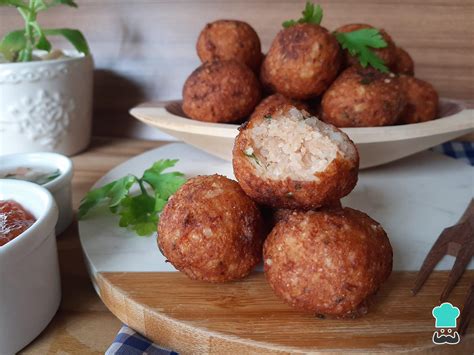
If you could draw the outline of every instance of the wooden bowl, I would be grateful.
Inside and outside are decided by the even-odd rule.
[[[466,108],[462,102],[446,99],[440,99],[439,119],[427,122],[413,124],[394,126],[358,128],[342,128],[357,145],[360,156],[360,168],[367,168],[384,164],[411,155],[468,133],[474,130],[474,110]],[[145,103],[131,109],[130,113],[139,120],[187,143],[228,161],[232,160],[232,151],[234,139],[238,132],[238,124],[209,123],[190,119],[182,112],[181,101],[165,101],[167,102]]]

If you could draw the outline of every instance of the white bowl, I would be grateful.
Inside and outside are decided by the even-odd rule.
[[[0,354],[5,355],[15,353],[32,341],[48,324],[58,309],[61,297],[60,278],[55,234],[54,230],[58,217],[58,209],[50,192],[41,186],[29,182],[4,179],[0,179],[0,200],[13,200],[19,203],[34,216],[37,220],[32,226],[19,236],[0,248]]]
[[[0,155],[31,152],[46,151],[64,154],[69,156],[85,149],[90,142],[92,117],[93,65],[93,60],[90,54],[86,56],[74,51],[64,51],[69,57],[51,60],[11,63],[0,63],[0,132],[2,132],[0,142]]]
[[[432,121],[406,125],[359,128],[342,128],[357,145],[360,155],[360,168],[367,168],[387,163],[411,155],[468,133],[474,129],[474,110],[468,109],[460,102],[443,98],[440,103],[439,118]],[[210,123],[193,120],[186,117],[181,108],[181,101],[166,101],[168,102],[146,103],[134,108],[130,111],[131,115],[143,122],[211,154],[230,161],[235,137],[238,132],[238,125],[234,124]]]
[[[51,192],[55,200],[59,210],[59,218],[56,227],[56,235],[62,233],[71,223],[73,219],[72,196],[72,192],[71,183],[73,175],[73,165],[71,160],[65,156],[54,153],[40,152],[42,153],[34,153],[16,154],[0,156],[0,175],[12,171],[19,167],[31,167],[57,169],[61,172],[60,176],[42,186]]]

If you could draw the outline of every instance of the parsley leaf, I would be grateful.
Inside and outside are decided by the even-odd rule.
[[[155,209],[155,199],[149,195],[142,194],[135,196],[128,196],[122,201],[121,208],[118,213],[120,215],[119,226],[124,228],[128,227],[136,232],[140,236],[150,235],[156,231],[158,220],[158,215]]]
[[[243,150],[244,155],[248,157],[249,158],[253,159],[257,165],[262,166],[259,160],[251,148],[247,148],[244,152]]]
[[[129,192],[123,190],[126,185],[125,181],[128,181],[132,176],[127,176],[120,179],[107,184],[100,188],[94,189],[88,192],[84,198],[82,199],[79,207],[78,218],[81,219],[93,208],[94,208],[107,199],[113,200],[114,204],[109,204],[109,207],[114,208],[120,201],[120,197],[125,195]],[[133,176],[135,179],[137,178]]]
[[[96,189],[90,190],[82,200],[79,209],[78,218],[83,219],[89,211],[105,201],[111,212],[120,216],[119,227],[129,228],[141,236],[150,235],[156,231],[156,227],[159,219],[158,215],[162,210],[166,204],[170,196],[174,194],[186,180],[183,174],[179,172],[162,173],[167,169],[174,166],[178,160],[171,160],[168,159],[155,162],[152,167],[146,170],[141,178],[131,175],[126,176]],[[131,195],[130,190],[137,183],[140,189],[140,194]],[[154,191],[147,191],[144,185],[145,181]]]
[[[336,38],[343,49],[347,49],[349,51],[350,55],[358,57],[360,63],[364,68],[369,65],[378,70],[385,73],[390,72],[383,60],[370,48],[383,48],[387,47],[387,43],[383,38],[378,30],[374,28],[367,28],[345,33],[339,32],[335,33]]]
[[[155,163],[151,168],[146,170],[143,175],[143,180],[152,186],[158,195],[159,198],[166,200],[186,181],[183,174],[178,172],[166,173],[162,174],[161,172],[167,168],[175,165],[178,160],[162,160]]]
[[[323,17],[323,11],[320,5],[315,6],[314,4],[308,1],[305,6],[305,8],[302,12],[302,17],[297,20],[288,20],[283,22],[282,25],[285,29],[286,28],[293,26],[297,24],[307,23],[320,25]]]

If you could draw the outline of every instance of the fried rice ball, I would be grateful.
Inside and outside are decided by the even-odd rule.
[[[336,77],[342,60],[341,51],[337,41],[326,29],[317,24],[298,24],[281,30],[273,41],[270,49],[263,62],[260,75],[261,79],[265,86],[269,86],[274,92],[278,92],[289,98],[300,99],[306,99],[315,97],[323,93]]]
[[[412,58],[409,53],[402,48],[397,46],[396,51],[396,60],[393,66],[393,71],[398,74],[403,74],[411,76],[415,75],[414,74],[414,62]]]
[[[387,47],[383,48],[372,48],[373,52],[379,56],[383,61],[387,67],[392,67],[396,60],[396,47],[394,42],[385,30],[381,29],[379,31],[382,37],[387,43]],[[336,29],[335,32],[344,33],[352,32],[357,30],[374,28],[373,26],[366,24],[347,24]],[[344,50],[344,60],[345,66],[359,65],[358,59],[350,54],[348,50]]]
[[[196,47],[198,55],[202,62],[220,60],[235,60],[247,65],[257,73],[262,59],[261,46],[260,40],[256,32],[248,23],[235,20],[219,20],[207,24],[200,34],[197,43]]]
[[[399,79],[394,73],[386,74],[370,67],[364,68],[353,66],[345,70],[336,80],[326,92],[323,97],[321,105],[322,116],[322,120],[338,127],[366,127],[392,125],[396,123],[406,104],[406,100]]]
[[[233,156],[234,173],[244,191],[257,202],[275,208],[304,209],[316,209],[348,194],[354,187],[357,181],[359,158],[357,150],[354,144],[345,133],[288,104],[282,104],[263,116],[254,115],[248,123],[242,127],[234,143]]]
[[[158,244],[161,251],[174,267],[184,273],[192,279],[216,283],[240,279],[248,275],[261,259],[262,245],[264,238],[264,226],[261,214],[256,204],[243,192],[238,183],[223,176],[217,175],[210,176],[200,176],[190,179],[174,194],[165,207],[161,215],[158,227]]]
[[[251,118],[255,116],[262,117],[269,115],[271,115],[275,108],[283,104],[288,104],[292,105],[301,110],[309,111],[309,106],[305,103],[298,100],[290,99],[280,94],[276,93],[267,97],[260,102],[255,109],[251,116]]]
[[[400,79],[401,84],[407,98],[407,104],[400,118],[399,123],[406,124],[423,122],[435,119],[437,116],[439,100],[438,94],[432,85],[427,82],[411,76],[402,75]]]
[[[296,213],[300,212],[298,211],[300,210],[286,209],[275,209],[274,211],[273,209],[272,219],[274,223],[273,222],[274,225],[278,222],[286,218],[295,212]],[[314,211],[330,210],[335,209],[341,209],[342,205],[340,200],[336,200],[326,205],[321,207]]]
[[[381,225],[362,212],[349,208],[331,210],[300,212],[294,211],[275,226],[264,243],[264,269],[267,280],[277,296],[290,305],[302,311],[336,317],[354,317],[365,313],[373,295],[377,292],[381,285],[390,275],[392,268],[392,249],[388,238]]]
[[[260,85],[254,73],[244,64],[234,61],[216,61],[204,63],[191,74],[186,81],[183,90],[183,102],[182,109],[187,116],[193,119],[210,122],[222,122],[226,123],[238,121],[248,116],[259,102],[261,98],[261,94]]]

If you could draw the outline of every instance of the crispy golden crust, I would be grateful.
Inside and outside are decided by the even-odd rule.
[[[245,194],[236,182],[219,175],[199,176],[190,180],[183,185],[169,201],[161,215],[158,227],[158,244],[161,251],[173,265],[192,279],[214,282],[222,282],[239,279],[248,275],[261,258],[262,245],[264,237],[264,223],[257,205]]]
[[[322,113],[322,120],[338,127],[365,127],[390,125],[395,124],[404,108],[406,104],[406,99],[400,84],[399,78],[392,74],[384,74],[370,67],[364,68],[353,66],[345,70],[336,80],[326,92],[323,97],[321,105]]]
[[[423,122],[435,119],[437,116],[439,100],[438,93],[431,84],[422,80],[409,76],[402,75],[400,79],[401,84],[407,98],[407,104],[400,118],[399,123],[405,124]]]
[[[280,221],[289,217],[291,214],[300,212],[302,211],[290,209],[275,209],[270,212],[272,213],[268,215],[267,221],[268,220],[272,223],[271,225],[273,226]],[[340,200],[335,200],[337,201],[332,201],[326,205],[319,208],[313,211],[323,211],[337,209],[341,209],[342,205]]]
[[[380,286],[390,275],[392,268],[392,249],[387,235],[378,223],[362,212],[348,208],[325,211],[294,212],[278,223],[264,242],[264,267],[266,278],[277,296],[295,308],[312,313],[342,317],[355,317],[364,309],[369,298],[376,293]]]
[[[330,85],[337,75],[342,60],[341,51],[336,39],[324,28],[318,25],[310,24],[299,24],[280,31],[274,40],[262,66],[260,77],[265,86],[269,86],[274,92],[278,92],[290,98],[299,99],[307,99],[320,95]]]
[[[393,66],[393,71],[398,74],[403,74],[411,76],[415,75],[414,74],[414,62],[412,58],[407,51],[400,47],[396,47],[396,60]]]
[[[244,22],[235,20],[219,20],[214,22],[207,24],[200,34],[196,46],[198,55],[202,62],[220,60],[235,60],[247,65],[257,73],[262,59],[260,40],[255,30],[248,24]]]
[[[309,107],[306,103],[296,100],[287,98],[282,95],[277,93],[267,97],[260,102],[255,109],[250,118],[255,117],[264,117],[272,114],[275,110],[277,108],[283,104],[289,104],[301,110],[309,111]]]
[[[387,47],[384,48],[374,49],[373,50],[384,62],[387,67],[392,67],[396,61],[396,48],[395,44],[390,36],[382,29],[378,29],[382,37],[387,43]],[[336,29],[335,32],[339,32],[344,33],[351,32],[362,29],[367,29],[374,28],[373,26],[366,24],[347,24]],[[360,65],[358,59],[350,54],[347,50],[344,50],[344,60],[345,66]]]
[[[251,113],[260,100],[261,96],[260,85],[257,79],[251,70],[243,64],[235,61],[216,61],[205,63],[196,69],[188,78],[185,83],[183,90],[183,104],[182,108],[186,115],[193,119],[210,122],[234,122],[246,117]]]
[[[308,210],[319,208],[345,196],[351,192],[357,183],[358,176],[359,156],[357,155],[354,160],[348,160],[338,155],[324,171],[314,174],[319,179],[312,181],[298,181],[289,179],[281,180],[274,180],[261,177],[256,171],[255,167],[244,153],[245,149],[252,145],[249,130],[253,128],[255,124],[262,121],[266,117],[254,115],[251,120],[242,126],[234,144],[233,153],[233,164],[234,174],[245,193],[259,203],[275,208],[300,209]],[[266,112],[271,115],[286,112],[294,106],[287,104],[282,104],[278,106],[274,106]],[[341,132],[348,140],[348,144],[354,144],[345,133]]]

